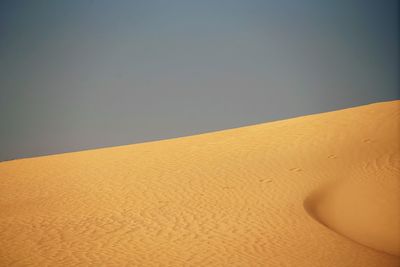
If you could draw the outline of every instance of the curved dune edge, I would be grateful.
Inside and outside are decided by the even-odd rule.
[[[301,266],[352,266],[400,266],[400,257],[388,254],[396,254],[396,223],[399,219],[400,201],[395,201],[400,192],[398,176],[400,101],[391,101],[342,110],[206,134],[147,143],[11,161],[0,163],[0,266]],[[354,211],[361,211],[358,216],[353,216]],[[311,218],[305,208],[318,220]],[[318,221],[330,227],[334,232],[322,225]]]
[[[378,179],[369,179],[363,176],[362,180],[354,180],[348,179],[337,184],[328,186],[318,190],[309,196],[304,203],[305,208],[311,216],[332,230],[354,241],[371,248],[396,256],[400,256],[400,211],[399,207],[400,197],[400,187],[398,173],[389,173],[392,175],[385,175],[385,171],[381,170],[382,176]]]

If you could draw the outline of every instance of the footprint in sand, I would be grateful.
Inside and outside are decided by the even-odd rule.
[[[327,157],[330,159],[335,159],[338,157],[336,155],[332,154]]]
[[[235,188],[232,187],[226,186],[222,188],[225,190],[230,190]]]
[[[304,171],[300,168],[292,168],[288,170],[295,172],[299,172]]]

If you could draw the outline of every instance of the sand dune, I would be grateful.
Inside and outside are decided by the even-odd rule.
[[[400,266],[400,216],[399,141],[400,101],[392,101],[269,123],[188,137],[131,145],[4,162],[0,163],[0,266],[308,266],[363,266]]]

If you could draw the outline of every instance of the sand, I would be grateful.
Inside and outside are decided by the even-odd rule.
[[[175,139],[10,161],[0,163],[0,266],[299,266],[335,266],[367,267],[400,266],[400,213],[399,140],[400,101],[391,101],[342,110],[228,130]]]

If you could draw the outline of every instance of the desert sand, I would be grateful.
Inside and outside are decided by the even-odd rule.
[[[123,146],[0,162],[0,266],[268,266],[327,267],[334,266],[369,267],[400,266],[400,137],[400,101],[390,101],[313,115],[187,137]]]

